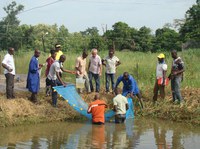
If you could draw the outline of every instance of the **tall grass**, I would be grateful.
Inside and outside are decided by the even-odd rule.
[[[152,88],[154,84],[155,78],[155,74],[157,59],[157,55],[160,53],[151,53],[133,52],[127,51],[129,52],[122,52],[116,51],[115,55],[119,58],[122,64],[117,68],[116,78],[120,75],[125,71],[129,72],[137,81],[141,89],[150,88]],[[189,50],[178,53],[179,56],[181,56],[185,64],[185,71],[184,76],[183,87],[190,87],[199,88],[200,86],[200,67],[199,63],[200,57],[200,49],[192,49],[194,50]],[[29,51],[31,52],[16,52],[15,55],[16,72],[19,74],[27,74],[28,70],[29,61],[33,55],[33,51]],[[64,64],[65,69],[74,70],[75,64],[75,60],[77,56],[81,55],[81,53],[69,52],[65,52],[66,58],[67,58]],[[170,52],[165,52],[166,58],[166,62],[168,65],[168,70],[167,74],[171,73],[170,72],[172,60]],[[75,81],[75,76],[70,74],[63,74],[65,81],[74,83]],[[41,56],[39,58],[39,62],[44,64],[49,54],[47,53],[41,53]],[[101,79],[101,87],[104,87],[105,81],[105,68],[103,68],[103,71]],[[103,59],[108,53],[107,51],[100,51],[99,54]],[[42,68],[42,76],[44,76],[44,73],[46,68]],[[2,59],[4,54],[5,56],[5,52],[1,52],[1,55]],[[88,62],[88,57],[87,60]]]

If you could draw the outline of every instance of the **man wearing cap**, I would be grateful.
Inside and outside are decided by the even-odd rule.
[[[14,82],[15,70],[14,57],[13,59],[14,52],[14,48],[10,47],[9,49],[8,47],[8,52],[4,57],[3,61],[2,62],[2,67],[5,69],[4,72],[6,79],[6,91],[7,99],[10,99],[15,98],[14,93]]]
[[[55,44],[56,57],[55,60],[59,60],[60,56],[64,54],[63,53],[61,50],[61,45],[59,44]]]
[[[167,64],[165,62],[165,55],[162,53],[157,56],[158,60],[157,66],[156,69],[156,78],[154,87],[154,91],[153,102],[155,103],[157,100],[158,95],[158,91],[160,91],[160,95],[163,100],[165,97],[165,87],[167,79],[166,80]]]

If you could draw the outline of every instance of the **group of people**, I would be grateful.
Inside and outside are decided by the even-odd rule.
[[[176,50],[172,50],[171,53],[173,60],[171,68],[171,71],[168,77],[167,76],[167,65],[165,61],[165,55],[162,53],[157,56],[158,60],[157,66],[156,69],[156,79],[154,87],[154,91],[153,102],[156,103],[158,95],[158,91],[160,91],[160,95],[163,100],[165,97],[165,87],[168,83],[170,79],[171,81],[171,86],[173,102],[177,103],[181,103],[183,101],[180,90],[181,83],[183,79],[183,73],[185,69],[184,68],[184,63],[181,58],[177,55],[177,51]]]
[[[111,92],[117,94],[113,99],[113,109],[116,113],[115,122],[123,122],[125,119],[126,110],[129,108],[126,96],[133,98],[135,95],[138,98],[141,108],[143,108],[143,104],[141,96],[136,80],[127,72],[125,72],[117,78],[116,83],[115,80],[116,69],[121,63],[119,58],[115,56],[115,51],[111,48],[108,53],[108,56],[102,59],[98,54],[98,49],[92,49],[91,54],[89,58],[89,63],[87,68],[86,59],[89,53],[85,50],[83,50],[82,55],[76,58],[75,66],[75,70],[68,70],[64,69],[63,64],[66,59],[66,57],[61,50],[61,45],[56,44],[54,49],[50,51],[50,55],[47,59],[45,64],[39,64],[38,59],[40,55],[40,51],[36,49],[33,56],[30,61],[27,79],[27,86],[28,90],[32,93],[30,99],[33,102],[37,102],[37,95],[39,91],[40,85],[40,71],[43,66],[46,65],[46,69],[45,73],[46,77],[46,95],[52,95],[52,104],[55,108],[57,105],[57,92],[52,91],[53,87],[62,85],[64,88],[67,84],[63,81],[62,77],[62,73],[65,72],[70,73],[76,75],[76,78],[81,78],[85,80],[85,86],[87,93],[96,92],[94,100],[89,106],[88,113],[92,113],[93,117],[93,123],[101,124],[104,123],[104,111],[107,106],[105,102],[101,100],[99,95],[100,89],[100,77],[102,74],[102,65],[106,67],[105,75],[106,81],[105,87],[107,93],[110,92],[110,80],[111,82]],[[154,91],[153,102],[156,103],[158,95],[158,91],[160,91],[161,98],[164,99],[165,97],[165,87],[168,83],[168,80],[171,79],[171,84],[173,100],[175,102],[181,102],[182,100],[180,90],[180,86],[183,76],[184,68],[184,64],[181,58],[177,56],[177,51],[173,50],[171,53],[173,60],[170,76],[166,77],[167,68],[167,64],[165,62],[165,55],[161,53],[157,56],[158,60],[156,71],[156,79],[154,87]],[[6,94],[8,99],[15,98],[14,93],[14,85],[15,67],[13,55],[14,55],[14,48],[8,48],[8,52],[5,56],[2,62],[2,65],[5,69],[4,73],[6,78]],[[119,83],[123,81],[123,89],[121,95],[118,87]],[[78,92],[82,94],[83,89],[79,89]],[[93,82],[93,78],[95,82],[95,87],[94,89]]]

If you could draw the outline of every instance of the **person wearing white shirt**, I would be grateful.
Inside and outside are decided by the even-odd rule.
[[[166,76],[167,68],[167,64],[165,62],[165,55],[162,53],[157,56],[158,60],[157,66],[156,69],[156,79],[154,87],[154,91],[153,102],[155,103],[157,100],[158,95],[158,91],[160,91],[160,95],[163,100],[165,97],[165,87],[167,79]]]
[[[113,109],[115,112],[115,123],[123,123],[125,121],[126,117],[126,112],[129,108],[128,101],[126,97],[121,94],[120,93],[119,88],[116,88],[115,91],[116,96],[113,99],[113,107],[114,105]]]
[[[6,79],[6,91],[7,99],[11,99],[15,98],[14,93],[14,82],[15,70],[14,57],[13,59],[14,52],[14,48],[10,47],[9,49],[8,47],[8,53],[5,55],[3,60],[2,63],[3,68],[5,69],[4,72]]]
[[[91,92],[95,91],[94,90],[92,82],[92,80],[93,76],[96,84],[96,92],[99,92],[100,90],[100,77],[102,73],[102,66],[101,57],[98,55],[97,54],[98,50],[97,52],[97,49],[92,49],[92,55],[90,56],[88,70],[89,68],[89,79]]]
[[[118,56],[117,58],[114,54],[114,49],[110,49],[109,52],[108,56],[107,56],[102,60],[102,64],[106,67],[105,77],[106,75],[106,90],[107,94],[109,91],[109,87],[110,81],[111,79],[112,92],[114,92],[115,82],[114,84],[114,79],[116,71],[116,67],[120,65],[121,63],[118,58]]]

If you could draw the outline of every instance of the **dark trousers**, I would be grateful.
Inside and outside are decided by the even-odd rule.
[[[48,81],[52,82],[51,83],[52,93],[52,103],[55,108],[57,105],[57,92],[55,92],[53,91],[53,87],[57,86],[61,86],[62,84],[57,80],[49,80],[47,77]]]
[[[105,73],[106,79],[106,92],[109,92],[110,79],[111,80],[112,92],[114,90],[114,86],[115,86],[114,80],[115,74],[111,74]]]
[[[90,88],[93,93],[94,90],[92,82],[92,81],[93,76],[96,84],[96,92],[99,92],[100,90],[100,79],[99,74],[95,74],[91,72],[89,72],[89,78]]]
[[[93,124],[98,125],[104,125],[104,123],[102,122],[92,122]]]
[[[155,83],[154,88],[154,92],[153,101],[157,101],[158,93],[158,91],[160,91],[160,95],[163,100],[165,97],[165,86],[159,85],[158,84],[158,80],[156,80]]]
[[[14,97],[14,75],[13,75],[9,73],[7,73],[6,75],[5,73],[6,81],[6,91],[7,99],[15,98]]]
[[[126,119],[126,115],[124,114],[119,114],[115,115],[115,123],[124,123],[125,119]]]

